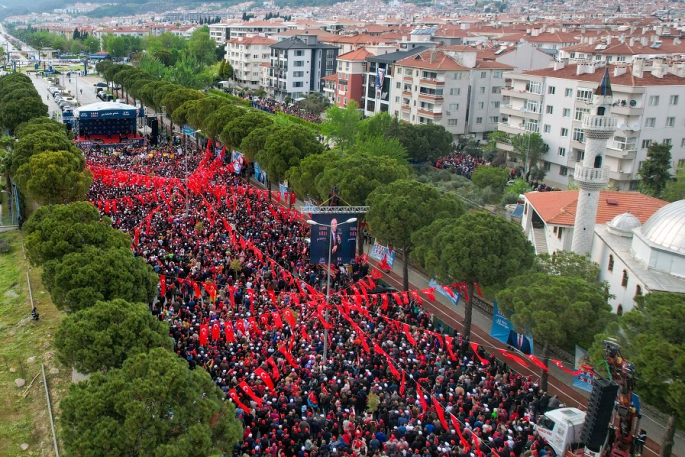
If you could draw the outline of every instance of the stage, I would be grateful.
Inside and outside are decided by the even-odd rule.
[[[76,144],[82,147],[94,147],[98,145],[106,147],[115,147],[119,145],[142,145],[144,139],[137,132],[137,117],[144,117],[144,110],[128,104],[113,102],[100,102],[77,108],[74,113],[74,120],[73,129],[76,135]]]
[[[142,146],[145,140],[142,136],[132,135],[121,135],[117,134],[115,135],[96,135],[80,136],[75,139],[76,145],[82,148],[87,148],[99,146],[104,147],[117,147],[131,145],[138,146]]]

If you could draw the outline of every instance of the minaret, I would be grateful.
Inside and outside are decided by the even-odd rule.
[[[609,182],[608,167],[603,167],[603,162],[607,140],[613,136],[617,126],[617,118],[609,116],[613,100],[609,76],[608,66],[602,79],[593,96],[591,113],[585,115],[582,124],[585,140],[585,154],[582,165],[576,165],[574,173],[574,179],[578,185],[579,189],[572,245],[572,251],[579,254],[586,254],[590,252],[592,245],[600,192]]]

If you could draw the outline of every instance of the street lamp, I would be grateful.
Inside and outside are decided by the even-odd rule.
[[[331,267],[331,262],[333,234],[330,232],[331,228],[331,225],[323,224],[310,219],[305,222],[312,226],[321,226],[329,228],[329,241],[328,254],[326,300],[326,305],[324,317],[326,324],[328,324],[328,315],[330,303],[330,289]],[[327,362],[328,348],[328,331],[326,327],[324,327],[324,338],[323,359],[324,367]],[[353,217],[336,225],[340,226],[353,223],[357,221],[357,217]]]

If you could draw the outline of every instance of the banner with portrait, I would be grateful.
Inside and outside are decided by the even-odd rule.
[[[440,293],[456,306],[458,306],[460,298],[460,293],[454,291],[451,287],[447,286],[443,286],[436,282],[433,277],[429,282],[429,287],[435,288],[436,292]]]
[[[357,222],[349,223],[343,223],[351,218],[357,215],[349,213],[347,214],[313,214],[311,219],[319,225],[311,225],[310,263],[315,264],[327,264],[330,255],[331,263],[338,264],[349,264],[355,255],[357,232]]]
[[[492,326],[491,327],[490,336],[510,346],[524,354],[533,354],[534,352],[533,338],[529,335],[520,334],[515,331],[512,322],[499,310],[496,300],[493,304],[494,306]]]
[[[383,260],[385,257],[386,262],[391,269],[394,263],[395,257],[395,249],[391,246],[384,246],[375,242],[368,256],[379,261]]]
[[[593,372],[585,367],[590,367],[591,365],[589,354],[586,350],[577,345],[575,347],[575,371],[581,370],[581,373],[573,377],[573,386],[589,392],[591,392],[593,388],[595,376]]]

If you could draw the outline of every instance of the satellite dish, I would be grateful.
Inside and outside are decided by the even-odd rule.
[[[640,130],[640,125],[638,124],[634,124],[631,129],[632,130],[636,132]]]
[[[624,131],[628,129],[628,126],[625,124],[621,124],[620,126],[619,124],[619,129]]]
[[[637,103],[637,101],[635,100],[630,100],[629,104],[630,104],[631,107],[635,107]]]

